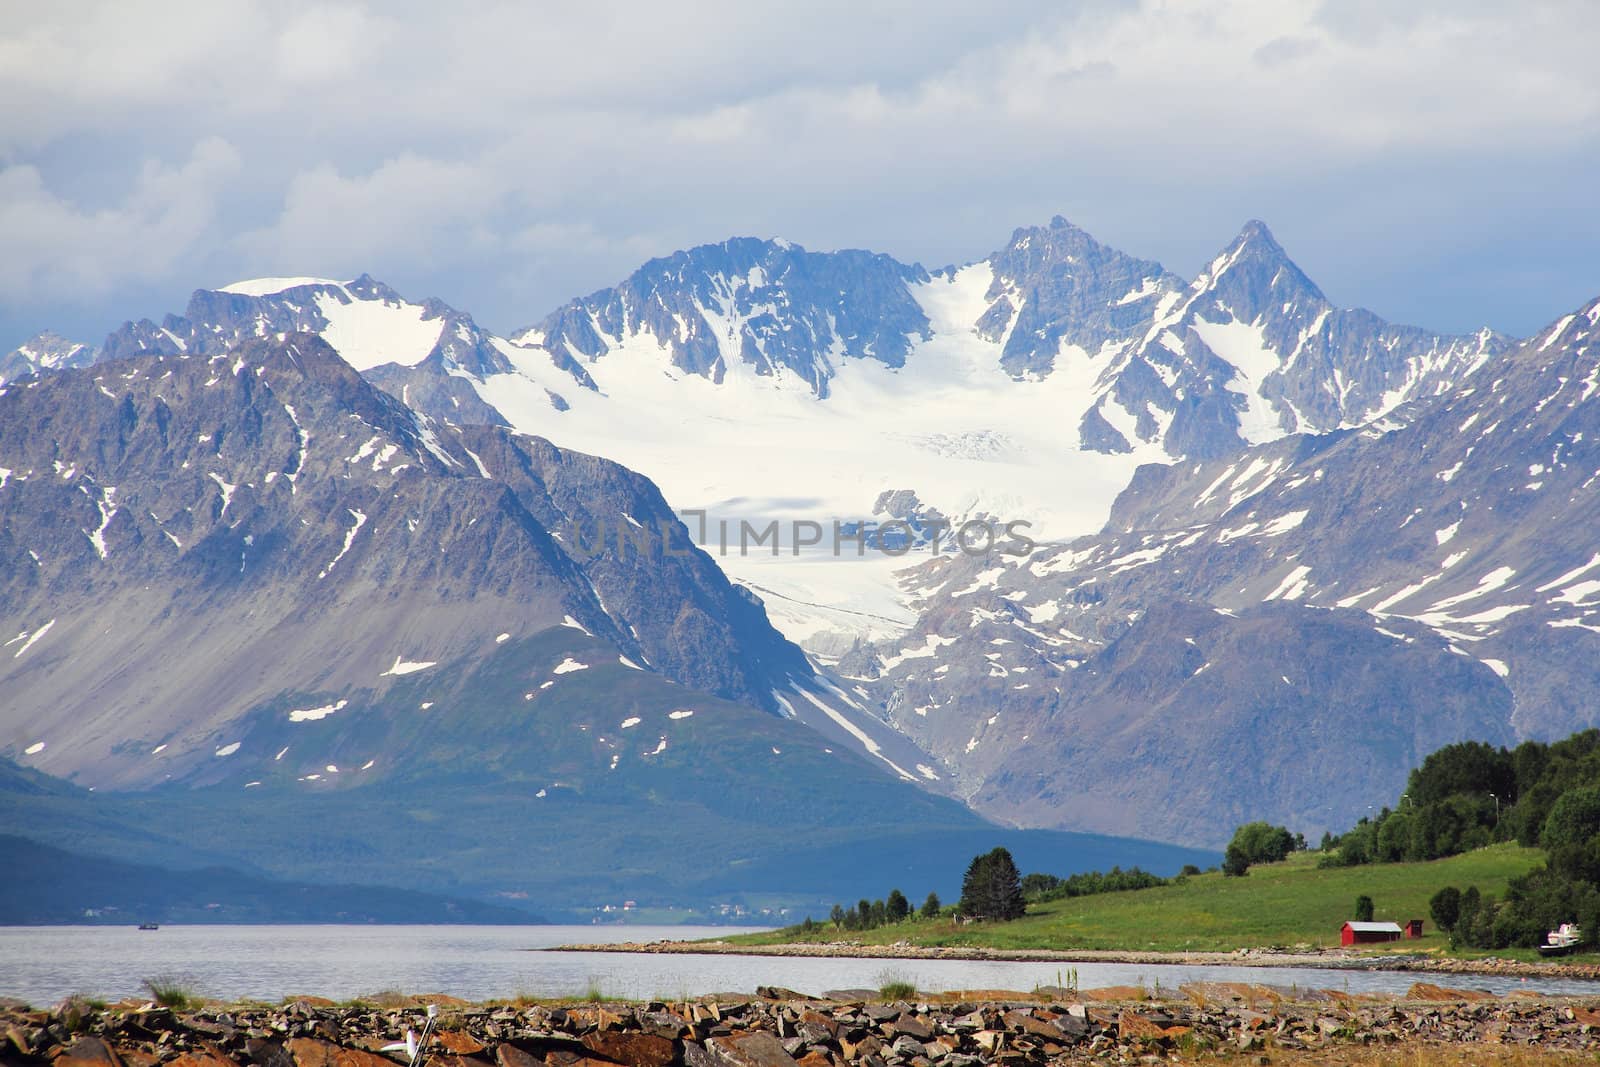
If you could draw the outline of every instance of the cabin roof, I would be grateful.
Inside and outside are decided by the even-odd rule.
[[[1372,922],[1348,921],[1344,925],[1356,932],[1393,932],[1398,933],[1403,932],[1401,926],[1394,922]]]

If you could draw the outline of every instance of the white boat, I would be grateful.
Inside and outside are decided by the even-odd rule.
[[[1537,950],[1541,956],[1551,957],[1568,955],[1576,951],[1583,943],[1582,933],[1576,924],[1563,923],[1555,930],[1547,933],[1546,943],[1539,946]]]

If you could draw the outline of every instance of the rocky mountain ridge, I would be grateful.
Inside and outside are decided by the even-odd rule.
[[[301,721],[331,716],[361,692],[376,700],[405,676],[556,627],[592,637],[643,669],[699,690],[773,709],[772,690],[811,676],[803,657],[767,624],[757,600],[728,583],[710,559],[689,546],[682,525],[647,480],[614,465],[495,428],[438,425],[370,385],[318,336],[291,334],[237,345],[224,356],[185,355],[116,360],[14,384],[0,394],[0,611],[18,627],[0,652],[0,676],[12,697],[2,729],[6,747],[54,774],[92,770],[100,783],[149,783],[200,772],[231,754],[238,717],[288,691],[312,695]],[[656,537],[634,546],[577,541],[621,515]],[[37,707],[60,709],[42,723]]]
[[[1512,741],[1559,736],[1596,724],[1591,695],[1600,560],[1587,538],[1599,469],[1599,302],[1595,300],[1443,395],[1413,404],[1395,424],[1287,438],[1223,459],[1140,468],[1101,534],[1043,548],[1026,560],[998,565],[954,559],[924,566],[916,577],[922,621],[915,633],[880,654],[852,660],[897,724],[938,755],[976,807],[1000,818],[1037,819],[1054,810],[1062,824],[1133,833],[1197,835],[1253,817],[1270,817],[1311,834],[1348,825],[1372,796],[1397,796],[1414,759],[1451,740]]]

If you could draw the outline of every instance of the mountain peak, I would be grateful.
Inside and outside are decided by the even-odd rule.
[[[1224,284],[1224,279],[1234,279],[1235,286],[1246,277],[1248,288],[1257,293],[1280,289],[1284,286],[1316,301],[1326,302],[1326,298],[1320,289],[1291,259],[1263,221],[1252,219],[1247,221],[1230,244],[1214,258],[1195,283],[1206,289]]]
[[[32,375],[40,371],[87,366],[94,362],[97,353],[91,346],[69,340],[48,329],[32,337],[9,354],[0,354],[0,383]]]
[[[1250,219],[1244,224],[1234,242],[1234,246],[1256,246],[1275,250],[1282,254],[1282,248],[1264,221],[1257,219]]]

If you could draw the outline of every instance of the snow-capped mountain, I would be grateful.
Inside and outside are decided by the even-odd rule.
[[[66,368],[89,366],[98,355],[91,346],[82,343],[70,341],[50,331],[45,331],[33,337],[11,352],[0,358],[0,385],[43,372]]]
[[[1117,373],[1116,382],[1086,419],[1097,420],[1099,448],[1119,449],[1157,434],[1171,457],[1208,458],[1230,454],[1243,443],[1258,444],[1292,433],[1317,433],[1374,422],[1410,400],[1442,393],[1507,348],[1510,340],[1485,329],[1470,337],[1453,337],[1386,323],[1368,310],[1336,308],[1286,255],[1264,224],[1252,220],[1182,293],[1167,295]]]
[[[184,316],[167,315],[159,325],[148,319],[126,323],[107,338],[100,358],[120,359],[143,355],[221,355],[241,341],[296,332],[316,333],[336,348],[348,364],[419,412],[463,424],[500,424],[502,420],[480,401],[469,380],[510,369],[486,333],[468,316],[435,299],[412,303],[366,274],[348,282],[311,278],[268,278],[238,282],[216,290],[195,290]]]
[[[1310,283],[1260,223],[1251,223],[1193,282],[1107,247],[1059,217],[1044,227],[1018,229],[1007,246],[979,263],[932,272],[863,253],[810,253],[786,242],[728,241],[651,262],[622,284],[566,306],[498,347],[513,370],[481,379],[479,394],[511,423],[648,471],[675,505],[730,520],[883,521],[875,511],[885,493],[914,493],[923,509],[958,524],[973,517],[1030,522],[1035,536],[1067,537],[1095,531],[1139,464],[1226,455],[1287,433],[1363,424],[1473,372],[1507,344],[1491,332],[1456,338],[1387,324],[1369,312],[1337,309]],[[783,630],[815,651],[834,653],[857,637],[880,638],[904,629],[917,615],[895,577],[898,562],[732,552],[720,559],[732,576],[761,592]]]
[[[1314,453],[1410,428],[1499,373],[1509,342],[1491,332],[1443,336],[1333,306],[1259,223],[1250,223],[1192,282],[1104,245],[1062,219],[1016,231],[1002,250],[976,263],[932,271],[866,252],[813,253],[786,242],[736,239],[653,260],[618,286],[570,303],[507,340],[436,301],[410,302],[366,275],[352,282],[273,278],[195,292],[185,316],[127,324],[105,343],[105,358],[183,354],[213,360],[245,340],[272,341],[300,329],[320,336],[366,379],[427,417],[442,448],[503,425],[645,472],[719,568],[761,601],[778,631],[808,647],[817,673],[758,625],[751,652],[729,608],[711,614],[730,625],[704,641],[669,625],[652,652],[598,583],[612,627],[640,644],[617,653],[663,672],[669,648],[701,657],[691,684],[801,720],[901,777],[959,790],[981,809],[1020,824],[1072,825],[1165,838],[1218,832],[1285,784],[1219,775],[1240,735],[1273,737],[1278,769],[1340,732],[1353,755],[1334,764],[1284,817],[1307,827],[1340,826],[1348,798],[1376,793],[1432,746],[1462,736],[1509,739],[1515,731],[1501,658],[1457,656],[1462,642],[1421,617],[1398,643],[1352,605],[1314,612],[1301,602],[1300,553],[1284,556],[1309,508],[1240,519],[1234,508],[1275,486],[1320,491],[1310,473],[1272,480]],[[996,528],[1015,522],[1045,548],[1024,558],[951,554],[951,529],[971,520]],[[604,494],[580,510],[622,553],[653,524]],[[1245,544],[1260,545],[1262,573],[1205,577]],[[526,461],[491,462],[505,449],[473,443],[471,461],[508,484]],[[870,526],[903,519],[906,554],[882,553]],[[1304,664],[1304,693],[1291,694],[1288,668],[1267,678],[1258,657]],[[1162,760],[1183,764],[1159,796],[1142,768]],[[1425,685],[1443,687],[1442,714],[1423,715]],[[1058,768],[1088,762],[1106,771],[1064,780]],[[1327,674],[1327,662],[1361,674],[1366,687]],[[79,552],[100,548],[86,511]],[[1191,660],[1203,637],[1216,649],[1210,667]],[[1293,737],[1277,737],[1285,716],[1302,723]],[[238,472],[218,472],[225,485],[253,484]],[[820,536],[803,546],[796,530],[808,523]],[[1418,580],[1396,562],[1395,582]]]
[[[736,238],[650,261],[619,285],[565,305],[539,323],[512,334],[514,343],[539,346],[593,364],[631,338],[648,335],[663,350],[670,368],[721,383],[736,363],[761,376],[793,374],[817,396],[824,396],[841,360],[869,359],[888,367],[902,367],[914,341],[927,335],[928,320],[906,286],[928,278],[923,269],[898,263],[888,256],[856,250],[815,254],[785,241]],[[575,374],[577,385],[596,388]]]
[[[771,692],[810,681],[801,653],[772,630],[755,598],[728,583],[711,559],[689,547],[685,530],[647,479],[614,464],[491,427],[456,427],[432,422],[374,388],[314,334],[239,343],[229,353],[112,360],[3,387],[0,398],[0,615],[14,627],[0,646],[0,748],[54,774],[83,774],[91,783],[147,784],[165,779],[321,773],[312,763],[348,763],[352,752],[290,748],[308,723],[337,715],[341,726],[393,708],[395,688],[447,676],[443,692],[494,659],[501,646],[564,634],[586,647],[581,667],[557,654],[528,685],[530,703],[603,657],[698,692],[777,711]],[[596,532],[619,515],[660,537],[638,549]],[[402,756],[373,738],[369,720],[366,757],[393,767]]]
[[[854,888],[861,878],[943,880],[948,857],[925,846],[936,838],[962,854],[1001,840],[1032,851],[1047,870],[1135,863],[1167,870],[1213,857],[1177,848],[1078,835],[1010,834],[960,805],[883,770],[901,758],[841,715],[855,697],[831,686],[769,624],[756,599],[726,580],[647,479],[616,464],[494,426],[453,426],[421,415],[370,384],[316,334],[290,333],[240,341],[224,354],[140,355],[0,385],[0,773],[0,808],[30,834],[115,857],[182,865],[200,856],[319,883],[394,883],[592,912],[595,900],[638,899],[653,905],[739,901],[746,893],[813,911]],[[791,719],[791,706],[813,709],[850,747]]]
[[[1600,557],[1589,533],[1600,520],[1600,303],[1597,299],[1439,396],[1412,404],[1395,423],[1285,439],[1223,459],[1143,468],[1120,498],[1102,534],[1046,548],[1015,564],[954,560],[925,566],[916,579],[923,610],[917,632],[855,665],[899,726],[940,757],[976,806],[999,817],[1162,836],[1197,835],[1254,812],[1311,831],[1348,824],[1369,796],[1395,794],[1415,760],[1446,741],[1555,737],[1600,723],[1593,694],[1600,690]]]

